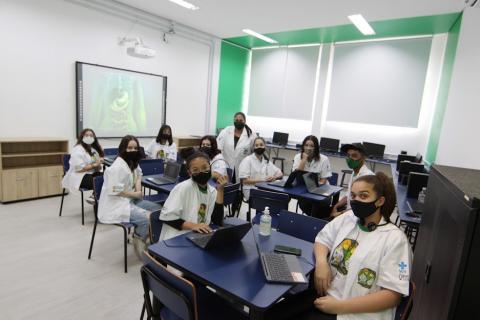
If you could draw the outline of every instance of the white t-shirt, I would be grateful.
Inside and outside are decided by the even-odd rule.
[[[327,294],[339,299],[344,300],[377,292],[383,288],[397,292],[405,296],[409,295],[409,284],[412,256],[411,249],[405,234],[397,227],[391,223],[379,227],[371,232],[362,231],[358,225],[358,219],[351,210],[336,218],[325,226],[316,237],[315,242],[325,245],[329,249],[330,255],[329,263],[332,275],[332,282]],[[388,320],[393,320],[395,315],[395,307],[376,313],[346,314],[337,316],[337,320]],[[386,222],[382,217],[380,225]]]
[[[198,184],[192,180],[188,179],[176,185],[170,193],[161,211],[160,220],[165,221],[169,221],[181,219],[194,223],[203,223],[210,224],[212,214],[215,204],[217,192],[215,188],[208,184],[207,185],[207,192],[203,193],[199,188]],[[160,240],[166,240],[189,231],[187,230],[178,230],[164,223],[160,235]]]
[[[262,156],[261,160],[259,160],[254,153],[242,160],[240,166],[238,178],[242,179],[247,178],[251,178],[265,181],[266,178],[272,176],[278,176],[282,174],[281,170],[272,163],[273,162],[268,161]],[[249,198],[249,190],[256,187],[253,185],[243,185],[243,190],[245,199],[248,200]]]
[[[327,156],[320,154],[320,159],[318,160],[312,159],[312,161],[308,161],[305,163],[304,170],[305,171],[317,173],[319,178],[328,178],[332,176],[331,166],[329,160]],[[299,167],[301,160],[301,152],[295,155],[292,169],[295,170]]]
[[[220,174],[221,175],[226,176],[227,174],[228,163],[225,160],[222,154],[220,153],[219,153],[210,161],[211,169],[212,172],[216,172]]]
[[[154,139],[150,142],[150,143],[145,150],[146,155],[150,158],[155,159],[160,159],[176,161],[177,159],[177,148],[175,143],[173,141],[171,145],[167,144],[161,144]]]
[[[367,167],[365,163],[364,163],[357,174],[354,172],[351,174],[348,186],[347,195],[348,199],[347,204],[347,209],[350,209],[350,198],[351,188],[354,181],[360,177],[368,175],[374,175],[374,173]]]

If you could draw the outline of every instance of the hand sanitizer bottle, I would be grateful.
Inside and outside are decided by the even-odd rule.
[[[265,236],[269,236],[271,233],[271,223],[272,217],[270,216],[269,207],[265,207],[264,211],[260,219],[260,224],[259,231],[260,235]]]

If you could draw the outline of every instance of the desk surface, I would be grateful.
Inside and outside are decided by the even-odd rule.
[[[142,176],[142,182],[141,180],[142,185],[150,189],[157,191],[157,192],[170,193],[173,188],[175,187],[178,182],[174,183],[159,185],[148,180],[148,178],[162,177],[163,175],[164,174],[160,174],[158,175],[154,175]]]
[[[256,187],[263,190],[277,192],[285,193],[293,198],[298,199],[303,199],[312,201],[317,202],[324,202],[330,204],[331,197],[340,192],[340,190],[336,193],[329,197],[327,197],[320,195],[308,193],[306,186],[304,185],[295,186],[291,188],[285,188],[271,185],[266,182],[256,183]]]
[[[309,242],[272,230],[271,237],[258,236],[258,227],[254,226],[238,245],[224,250],[205,251],[195,246],[187,239],[185,234],[165,241],[161,241],[149,247],[149,251],[155,256],[199,281],[256,310],[265,310],[291,289],[293,285],[283,284],[271,284],[266,282],[252,235],[254,229],[261,251],[272,251],[275,245],[286,245],[302,249],[302,257],[299,261],[305,275],[313,270],[314,261],[313,252],[313,244]],[[237,219],[227,219],[226,222],[232,224],[245,223],[245,221]]]

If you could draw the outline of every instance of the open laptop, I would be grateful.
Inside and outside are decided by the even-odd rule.
[[[286,180],[285,177],[281,180],[273,181],[274,182],[269,182],[268,185],[285,188],[292,188],[294,185],[294,181],[296,185],[303,184],[303,180],[302,175],[306,173],[306,171],[299,170],[295,170],[290,173],[290,174]]]
[[[329,184],[325,184],[319,185],[318,180],[318,176],[316,173],[310,172],[305,174],[304,173],[303,177],[306,186],[309,193],[321,195],[327,197],[343,189],[341,187],[333,186]]]
[[[257,252],[262,265],[262,267],[267,282],[278,283],[293,283],[291,284],[307,283],[307,281],[303,274],[301,267],[296,256],[288,254],[283,254],[268,252],[261,252],[253,228],[252,233],[256,247]]]
[[[320,139],[319,146],[321,151],[334,152],[338,152],[340,141],[339,139],[335,139],[331,138],[321,137]]]
[[[157,177],[151,177],[147,178],[147,180],[154,183],[158,185],[162,185],[167,184],[176,183],[178,175],[179,175],[181,164],[174,162],[167,162],[163,176]]]
[[[194,243],[196,245],[203,249],[207,250],[222,247],[226,247],[232,244],[240,241],[251,228],[251,223],[245,223],[245,224],[221,227],[208,234],[198,233],[193,233],[187,236],[187,239]]]

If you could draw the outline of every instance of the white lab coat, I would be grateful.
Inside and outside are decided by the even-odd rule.
[[[188,179],[176,185],[170,193],[161,211],[160,220],[165,221],[169,221],[181,219],[194,223],[199,223],[198,219],[200,206],[202,204],[206,205],[205,212],[205,223],[210,224],[213,211],[215,204],[217,193],[216,189],[209,184],[207,184],[207,193],[203,194],[199,189],[198,184],[192,180]],[[164,223],[161,232],[159,239],[164,240],[168,239],[187,232],[190,230],[178,230]]]
[[[367,167],[365,163],[364,163],[357,174],[354,172],[351,174],[348,186],[347,195],[348,199],[347,204],[347,209],[351,209],[350,205],[351,195],[350,197],[351,189],[352,185],[354,181],[360,177],[368,175],[374,175],[374,173]]]
[[[305,164],[304,171],[312,172],[317,173],[319,178],[328,178],[332,176],[331,166],[329,160],[327,156],[320,154],[320,159],[318,160],[312,159],[312,161],[307,161]],[[302,153],[295,154],[292,170],[297,170],[300,164]]]
[[[262,157],[260,162],[254,153],[248,156],[241,162],[238,177],[240,179],[249,178],[258,179],[264,181],[267,177],[272,176],[278,176],[282,174],[281,170],[277,167],[271,162]],[[253,185],[249,185],[243,184],[243,192],[245,200],[249,199],[250,190],[256,187]]]
[[[221,175],[226,176],[227,174],[228,163],[227,163],[222,154],[223,153],[219,153],[210,161],[211,169],[212,172],[216,172]]]
[[[81,182],[83,178],[86,173],[94,173],[95,169],[91,170],[87,172],[77,172],[86,166],[97,161],[99,159],[99,155],[97,151],[92,148],[93,156],[89,155],[82,145],[75,145],[72,151],[71,156],[69,162],[69,169],[62,180],[62,187],[70,189],[70,191],[74,191],[79,189]]]
[[[332,220],[318,234],[315,241],[328,247],[330,254],[329,264],[332,274],[332,282],[327,294],[343,300],[376,292],[383,288],[397,292],[405,296],[409,295],[409,284],[412,256],[411,248],[405,235],[398,227],[391,223],[378,227],[375,231],[367,232],[360,230],[357,217],[350,211]],[[346,314],[337,316],[337,320],[393,320],[395,315],[395,307],[376,313]],[[351,243],[358,238],[358,245],[349,258],[345,262],[348,272],[343,276],[337,264],[342,261]],[[381,224],[386,222],[382,217]],[[370,277],[363,276],[366,272]]]
[[[173,141],[171,145],[165,144],[161,144],[154,139],[149,143],[149,144],[145,150],[146,155],[150,158],[155,159],[160,159],[158,158],[175,161],[177,160],[177,148],[175,143]]]
[[[246,128],[244,128],[240,137],[237,144],[236,148],[234,148],[234,136],[235,126],[230,126],[223,129],[218,136],[217,139],[218,148],[221,150],[224,158],[232,169],[236,172],[237,178],[241,161],[251,153],[253,148],[253,143],[257,135],[252,131],[250,137],[248,137]]]
[[[133,199],[117,195],[120,191],[117,190],[128,191],[134,191],[136,179],[141,179],[142,173],[139,165],[132,174],[132,172],[123,158],[117,157],[111,166],[106,169],[104,175],[104,181],[99,201],[98,210],[98,219],[103,223],[112,223],[129,222],[132,203]]]

